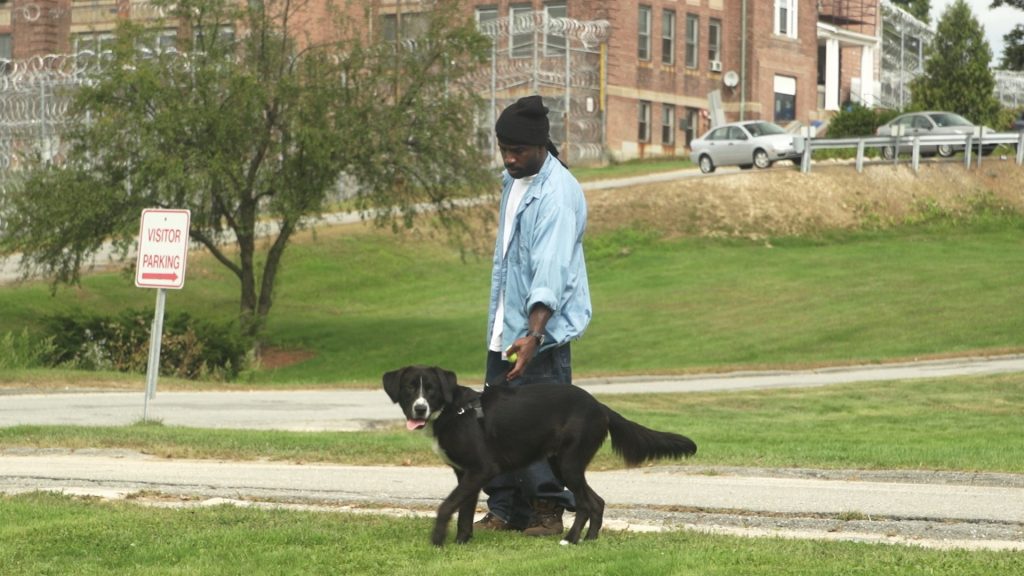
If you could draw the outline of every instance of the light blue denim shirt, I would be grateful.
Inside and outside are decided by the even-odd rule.
[[[508,348],[515,340],[528,332],[528,312],[538,302],[554,311],[546,326],[545,348],[575,340],[583,334],[593,314],[582,243],[587,221],[587,207],[581,186],[557,158],[548,153],[547,159],[523,197],[513,221],[513,229],[507,253],[502,258],[502,246],[506,208],[513,180],[507,173],[503,173],[503,189],[493,262],[487,334],[489,343],[494,324],[499,296],[504,285],[504,319],[502,333],[502,350]]]

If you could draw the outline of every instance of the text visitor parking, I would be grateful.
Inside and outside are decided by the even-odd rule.
[[[149,209],[143,211],[139,237],[139,250],[136,271],[136,286],[154,288],[179,288],[183,287],[188,250],[190,211],[183,210]]]

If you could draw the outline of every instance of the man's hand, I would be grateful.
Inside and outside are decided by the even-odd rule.
[[[506,356],[516,355],[514,366],[506,375],[506,380],[510,381],[518,378],[522,376],[526,366],[536,355],[538,348],[538,342],[537,338],[527,335],[516,340],[506,351]]]

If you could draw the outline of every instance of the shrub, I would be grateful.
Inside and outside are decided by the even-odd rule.
[[[152,318],[152,311],[128,310],[115,317],[103,317],[85,314],[59,315],[47,319],[45,328],[54,347],[48,355],[49,365],[91,370],[112,370],[126,372],[145,372],[148,359]],[[239,335],[237,327],[197,321],[186,313],[165,316],[161,342],[160,374],[191,379],[205,378],[232,379],[243,369],[248,346]]]
[[[52,338],[37,338],[30,335],[26,328],[19,333],[8,332],[0,337],[0,369],[20,369],[45,366],[46,358],[52,353],[54,347]]]
[[[898,115],[898,111],[871,109],[858,104],[852,104],[833,116],[829,124],[828,133],[828,138],[844,138],[874,135],[878,127]]]

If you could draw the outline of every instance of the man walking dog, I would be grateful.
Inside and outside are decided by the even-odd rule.
[[[494,249],[488,322],[489,347],[485,382],[492,386],[518,386],[539,383],[572,384],[570,343],[581,336],[589,324],[592,313],[582,242],[587,220],[587,208],[582,188],[560,160],[549,138],[548,112],[540,96],[527,96],[506,107],[496,122],[495,129],[504,168],[498,232]],[[475,524],[478,529],[521,530],[529,536],[561,535],[563,510],[575,508],[573,494],[556,478],[545,459],[518,471],[497,476],[487,487],[489,513]]]

